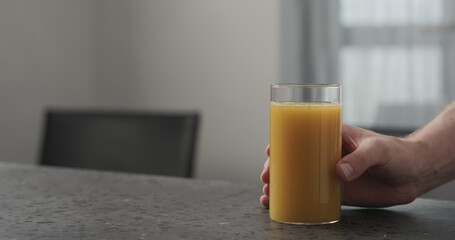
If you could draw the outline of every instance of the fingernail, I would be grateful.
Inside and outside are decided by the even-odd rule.
[[[353,168],[352,167],[349,163],[342,163],[344,164],[340,164],[340,167],[342,171],[346,178],[350,178],[354,172]]]

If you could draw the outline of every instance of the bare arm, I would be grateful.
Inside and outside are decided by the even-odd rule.
[[[445,110],[423,128],[408,137],[410,141],[420,142],[419,157],[415,169],[418,179],[416,183],[417,194],[420,195],[433,189],[445,183],[455,179],[455,102],[447,106]]]

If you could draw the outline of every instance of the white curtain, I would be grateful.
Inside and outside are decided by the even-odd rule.
[[[333,82],[343,84],[344,121],[361,127],[395,129],[416,129],[428,122],[449,103],[455,100],[455,0],[298,0],[282,0],[281,13],[281,82]]]

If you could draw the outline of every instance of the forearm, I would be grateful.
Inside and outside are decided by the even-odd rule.
[[[447,106],[445,110],[423,128],[408,137],[409,140],[418,143],[418,149],[416,149],[416,160],[415,164],[416,182],[416,188],[419,195],[431,190],[451,180],[455,179],[455,102]]]

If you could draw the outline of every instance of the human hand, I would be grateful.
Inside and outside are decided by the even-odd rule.
[[[419,164],[417,152],[421,147],[418,143],[406,138],[399,138],[383,135],[367,130],[343,124],[342,133],[342,144],[343,156],[336,166],[336,171],[338,176],[341,181],[341,200],[342,204],[346,205],[370,207],[384,207],[412,202],[420,193],[417,191],[416,184],[418,180]],[[261,204],[268,208],[269,202],[269,187],[270,165],[270,158],[264,163],[264,169],[261,175],[261,179],[265,184],[263,188],[264,195],[260,199]],[[266,149],[266,154],[270,157],[270,144]]]

